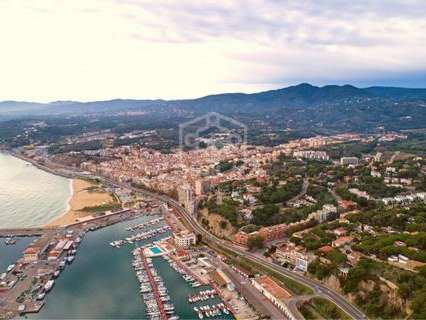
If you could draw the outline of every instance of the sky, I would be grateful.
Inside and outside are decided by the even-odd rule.
[[[85,101],[118,98],[191,98],[221,92],[255,92],[308,82],[317,85],[350,83],[362,87],[376,85],[414,87],[426,87],[426,2],[422,0],[360,0],[356,1],[322,0],[287,1],[283,0],[16,0],[0,0],[0,100],[38,101],[73,100]]]

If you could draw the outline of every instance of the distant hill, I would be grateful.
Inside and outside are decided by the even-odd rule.
[[[243,120],[249,122],[255,119],[266,119],[276,127],[293,128],[317,128],[327,130],[347,131],[352,130],[372,130],[376,128],[385,127],[391,129],[402,129],[426,127],[426,89],[418,89],[387,87],[380,87],[358,88],[351,85],[329,85],[320,87],[305,83],[280,89],[249,94],[239,93],[230,93],[211,95],[195,99],[171,100],[145,100],[117,99],[105,101],[82,102],[68,101],[57,101],[45,104],[41,103],[8,101],[0,102],[0,119],[12,119],[18,117],[53,115],[96,116],[104,116],[119,115],[127,111],[139,110],[170,116],[175,112],[181,114],[199,114],[211,111],[219,112],[235,116],[250,115]]]

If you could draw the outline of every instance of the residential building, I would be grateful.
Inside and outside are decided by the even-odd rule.
[[[210,181],[206,179],[198,179],[195,183],[195,193],[197,196],[200,195],[207,193],[210,187]]]
[[[343,165],[358,165],[359,161],[360,160],[356,157],[342,157],[340,160],[340,164]]]
[[[332,244],[333,247],[340,247],[347,244],[351,243],[353,241],[354,237],[350,236],[342,236],[333,241]]]
[[[313,260],[313,257],[307,253],[305,248],[301,246],[296,246],[292,243],[288,243],[281,246],[277,248],[274,255],[277,260],[282,263],[288,263],[294,266],[298,270],[305,272],[307,271],[309,263]]]
[[[194,210],[191,210],[191,206],[193,203],[192,189],[191,189],[190,185],[186,184],[184,184],[178,188],[178,199],[179,203],[183,205],[188,211],[192,212]]]
[[[275,225],[267,227],[263,227],[258,230],[258,234],[264,238],[266,242],[267,242],[283,238],[285,236],[288,229],[288,225],[286,224],[278,224],[280,225]]]
[[[188,249],[191,245],[195,245],[196,243],[196,238],[195,234],[186,230],[174,234],[174,239],[175,243],[178,248]]]
[[[308,159],[319,160],[328,161],[329,159],[329,157],[327,153],[323,151],[307,150],[303,150],[305,151],[295,151],[293,154],[294,157],[299,158],[304,158]]]

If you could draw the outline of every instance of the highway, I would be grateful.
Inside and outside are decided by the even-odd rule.
[[[167,196],[152,192],[123,183],[120,183],[104,177],[95,177],[115,186],[130,189],[134,191],[151,197],[166,203],[175,209],[192,229],[195,232],[202,235],[204,241],[210,242],[229,251],[233,252],[237,256],[242,256],[256,263],[263,265],[280,274],[296,281],[310,288],[318,295],[328,299],[333,302],[350,316],[354,319],[367,319],[366,315],[350,303],[341,295],[335,292],[323,285],[319,282],[303,275],[289,270],[276,264],[270,262],[263,258],[257,256],[250,252],[243,250],[239,247],[227,241],[218,238],[204,229],[194,216],[193,216],[175,200]],[[40,164],[30,161],[35,165],[54,174],[56,170]],[[63,168],[69,170],[70,175],[75,176],[85,176],[78,173],[75,168]],[[61,174],[64,175],[63,171]]]

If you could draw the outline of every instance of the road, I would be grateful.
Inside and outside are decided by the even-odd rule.
[[[99,179],[116,186],[129,189],[148,196],[166,203],[175,209],[192,229],[195,232],[201,235],[206,242],[210,242],[220,247],[232,252],[237,256],[242,256],[254,262],[264,266],[280,274],[296,281],[304,285],[313,289],[314,293],[328,299],[334,303],[354,319],[367,319],[367,317],[357,308],[350,303],[341,295],[331,290],[317,281],[295,272],[286,269],[280,266],[270,262],[263,258],[246,251],[231,243],[216,237],[203,228],[201,224],[197,221],[196,217],[193,216],[175,200],[167,196],[158,194],[123,183],[119,183],[110,179],[102,177],[97,177]],[[79,174],[75,172],[76,168],[66,168],[77,177]],[[38,166],[51,172],[55,170],[45,166]]]

